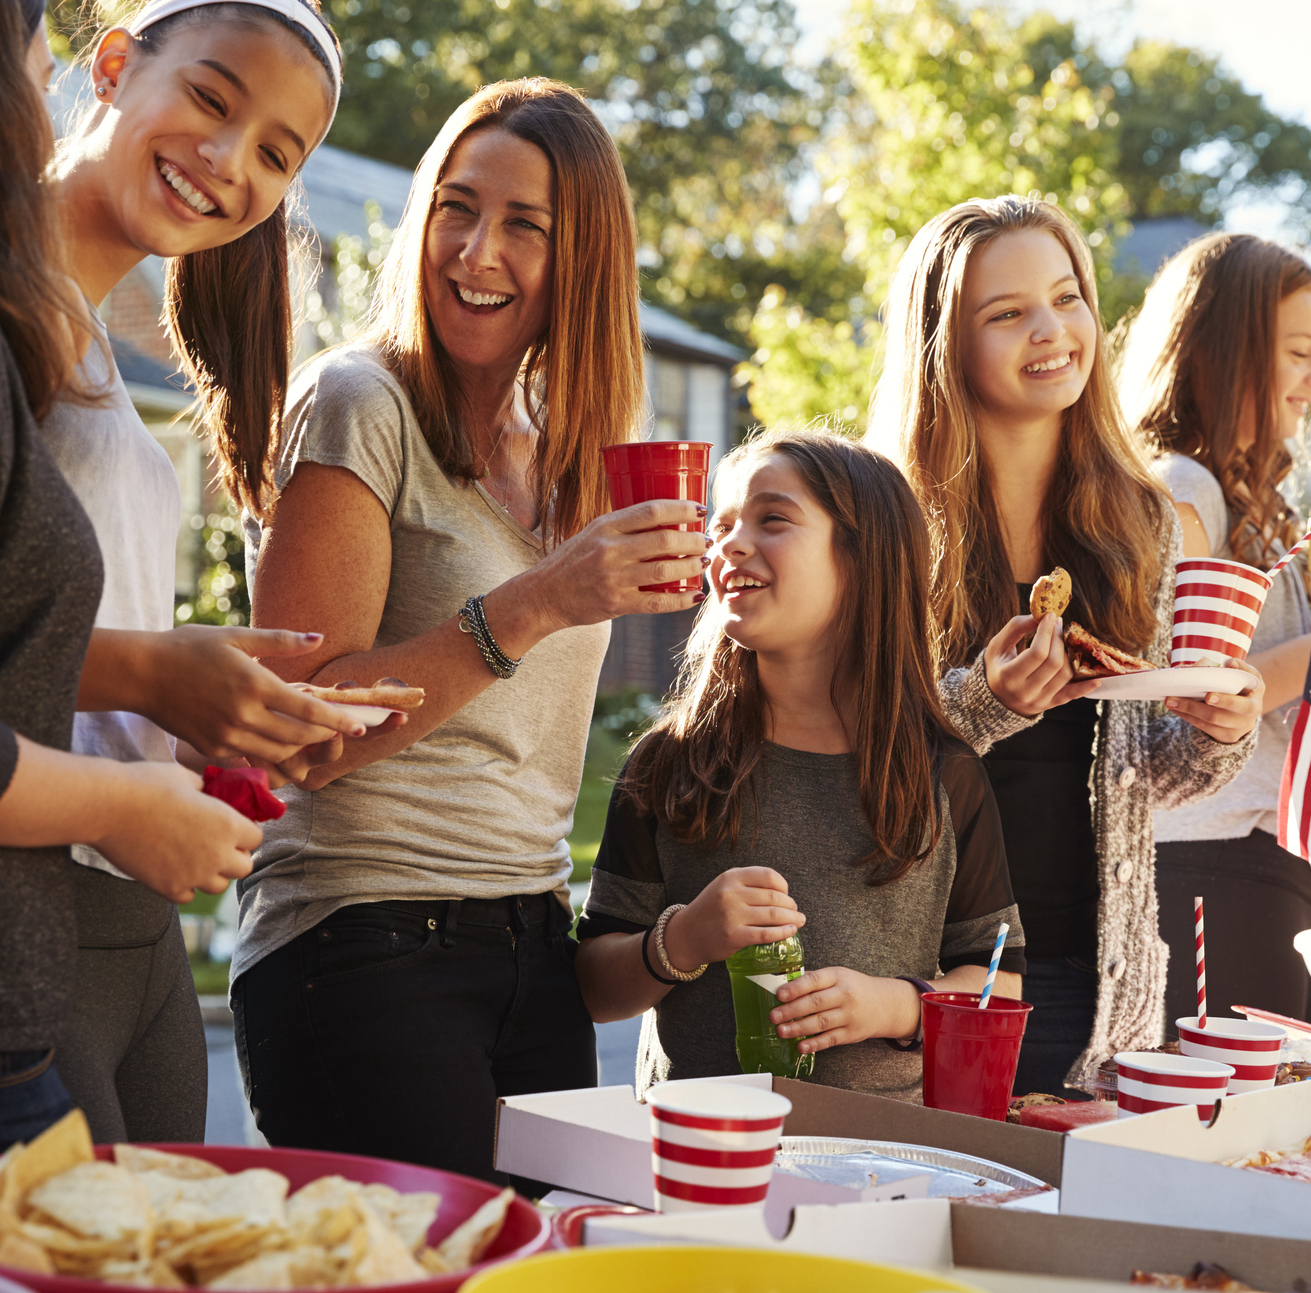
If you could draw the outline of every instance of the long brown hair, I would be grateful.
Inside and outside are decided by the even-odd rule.
[[[833,523],[833,549],[843,588],[841,617],[833,632],[849,671],[834,676],[830,693],[836,710],[856,714],[852,743],[857,762],[861,802],[872,834],[871,850],[855,863],[876,863],[868,882],[879,886],[897,880],[933,850],[942,832],[937,790],[950,729],[939,703],[937,634],[929,609],[930,552],[928,531],[917,502],[903,476],[887,458],[835,434],[806,430],[763,434],[735,450],[719,465],[717,484],[769,454],[785,457]],[[654,813],[681,841],[737,847],[744,805],[766,738],[766,698],[761,691],[755,654],[725,636],[719,604],[708,600],[699,615],[673,696],[660,719],[634,748],[621,784],[643,812]]]
[[[1190,243],[1163,267],[1149,289],[1140,312],[1115,338],[1121,342],[1119,374],[1121,396],[1129,419],[1156,452],[1173,451],[1195,459],[1217,478],[1233,523],[1227,538],[1231,551],[1240,559],[1265,569],[1302,534],[1301,522],[1276,488],[1293,464],[1280,436],[1276,412],[1277,310],[1287,295],[1311,285],[1311,264],[1294,252],[1251,235],[1215,233]],[[1246,401],[1253,402],[1255,441],[1246,451],[1236,441]]]
[[[1070,218],[1052,203],[1016,197],[965,201],[934,218],[917,233],[898,266],[885,312],[886,359],[874,399],[867,440],[897,455],[933,527],[937,551],[932,604],[943,627],[945,663],[951,668],[967,662],[1019,611],[1015,581],[1006,551],[989,472],[979,443],[973,398],[962,361],[960,303],[970,255],[1000,235],[1026,230],[1050,231],[1064,246],[1097,327],[1097,346],[1087,384],[1077,402],[1065,413],[1058,457],[1044,506],[1046,562],[1069,570],[1076,592],[1074,610],[1094,631],[1125,651],[1142,652],[1156,631],[1153,593],[1159,577],[1158,536],[1165,501],[1138,440],[1126,430],[1106,362],[1106,339],[1098,308],[1093,261],[1084,239]]]
[[[643,401],[642,346],[638,315],[635,222],[625,176],[615,145],[580,93],[556,81],[535,77],[484,86],[453,113],[421,161],[375,295],[367,340],[377,347],[408,393],[419,424],[438,463],[448,475],[473,480],[478,475],[457,376],[429,321],[424,296],[424,245],[436,193],[452,149],[472,130],[498,128],[537,146],[551,162],[555,180],[554,267],[548,323],[526,356],[520,379],[538,436],[533,466],[538,515],[551,518],[549,543],[566,539],[609,508],[600,449],[636,436]]]
[[[281,445],[284,407],[293,338],[288,239],[287,198],[268,219],[224,246],[167,259],[163,320],[181,369],[196,390],[200,422],[211,438],[222,484],[239,503],[260,518],[269,516],[273,495],[272,473]],[[297,23],[264,6],[218,0],[164,17],[143,30],[135,39],[145,55],[157,54],[178,29],[220,22],[271,23],[291,32],[332,80],[333,70],[318,43]],[[338,43],[316,0],[300,0],[307,10]],[[117,20],[130,25],[131,14]],[[96,45],[87,45],[88,59]]]
[[[22,6],[10,0],[0,7],[0,156],[4,159],[0,185],[0,328],[16,360],[29,405],[38,420],[46,415],[57,397],[80,394],[68,388],[79,353],[91,340],[84,311],[63,271],[58,219],[52,193],[42,177],[53,153],[54,141],[49,114],[26,70],[25,57],[34,32],[27,24]]]

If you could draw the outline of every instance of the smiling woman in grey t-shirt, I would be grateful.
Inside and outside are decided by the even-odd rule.
[[[1277,490],[1292,465],[1285,444],[1297,436],[1311,398],[1311,264],[1283,247],[1248,235],[1218,234],[1196,240],[1161,269],[1129,334],[1120,372],[1122,397],[1136,424],[1162,450],[1155,467],[1180,513],[1185,557],[1234,559],[1267,570],[1306,528]],[[1267,680],[1257,749],[1239,775],[1211,797],[1184,809],[1155,814],[1156,866],[1161,933],[1171,949],[1166,998],[1167,1031],[1173,1036],[1175,1019],[1195,1015],[1192,897],[1204,896],[1209,936],[1208,978],[1224,1003],[1250,1003],[1303,1019],[1311,1005],[1311,981],[1291,941],[1311,924],[1311,868],[1277,844],[1279,785],[1295,707],[1311,659],[1311,619],[1304,562],[1296,561],[1276,578],[1261,611],[1248,660]]]
[[[633,218],[615,146],[578,93],[537,79],[481,90],[451,118],[421,164],[379,288],[374,329],[366,341],[316,359],[293,384],[274,518],[248,524],[255,622],[324,626],[321,652],[271,667],[324,686],[394,677],[425,689],[424,705],[311,773],[267,836],[242,894],[233,988],[239,1051],[258,1125],[273,1143],[396,1157],[491,1178],[497,1096],[595,1084],[594,1036],[573,975],[568,836],[609,619],[622,613],[684,609],[701,594],[652,594],[641,587],[702,574],[705,537],[653,526],[700,523],[691,502],[650,503],[607,515],[601,449],[636,433],[642,397]]]

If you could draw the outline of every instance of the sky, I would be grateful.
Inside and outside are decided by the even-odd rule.
[[[984,3],[1002,3],[1019,17],[1041,9],[1077,23],[1081,35],[1112,55],[1141,38],[1184,44],[1221,56],[1222,64],[1252,91],[1262,94],[1268,106],[1282,116],[1311,123],[1311,0],[980,0]],[[841,33],[851,0],[797,0],[796,21],[802,35],[797,52],[806,60],[816,60],[828,51]],[[1233,229],[1273,238],[1281,233],[1287,209],[1275,202],[1260,202],[1229,210],[1224,224]]]

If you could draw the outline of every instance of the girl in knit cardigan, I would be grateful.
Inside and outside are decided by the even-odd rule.
[[[1058,617],[1027,615],[1029,584],[1059,564],[1071,574],[1075,593],[1067,614],[1107,642],[1166,666],[1173,611],[1173,567],[1181,552],[1178,519],[1121,419],[1107,365],[1090,252],[1074,224],[1054,204],[1009,197],[960,204],[931,221],[916,235],[898,269],[884,319],[888,351],[868,434],[876,446],[896,453],[937,532],[939,552],[933,599],[943,626],[946,673],[940,685],[948,718],[985,760],[998,802],[1015,894],[1027,935],[1025,998],[1034,1003],[1014,1092],[1057,1091],[1117,1051],[1161,1042],[1167,949],[1158,935],[1151,811],[1184,805],[1210,794],[1235,776],[1251,753],[1265,687],[1255,670],[1249,694],[1151,702],[1095,699],[1098,682],[1073,682]]]

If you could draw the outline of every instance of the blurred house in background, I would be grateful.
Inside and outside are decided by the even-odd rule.
[[[137,267],[110,293],[101,310],[130,394],[149,429],[168,451],[182,482],[184,522],[179,538],[177,587],[180,597],[193,593],[202,560],[198,537],[203,517],[223,507],[208,459],[184,412],[189,406],[159,321],[164,283],[164,262],[152,257]],[[731,386],[732,369],[746,357],[743,351],[695,328],[670,313],[642,303],[641,324],[648,352],[646,370],[648,405],[645,435],[658,440],[694,439],[713,443],[712,465],[735,443],[738,425],[738,394]],[[315,237],[307,244],[308,263],[301,266],[300,281],[315,287],[330,310],[335,302],[334,247],[340,236],[368,237],[366,203],[377,202],[384,223],[393,229],[402,217],[412,173],[402,168],[323,145],[308,159],[303,172],[303,194],[295,218]],[[694,614],[689,612],[671,616],[630,616],[616,622],[600,685],[604,688],[631,686],[661,696],[669,687]],[[298,338],[296,361],[301,363],[323,344],[311,326],[304,326]]]

